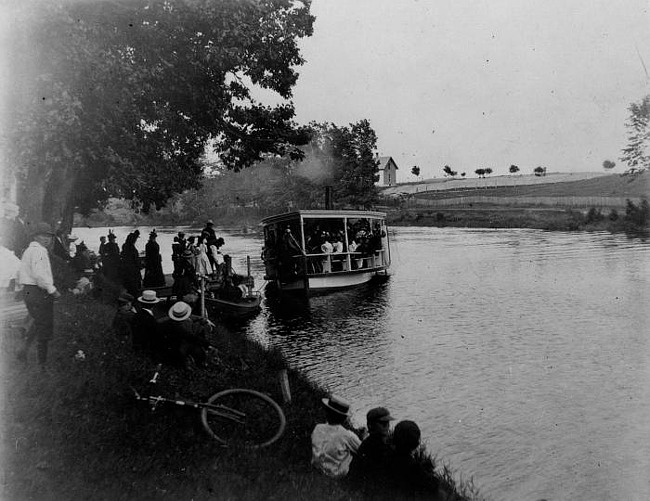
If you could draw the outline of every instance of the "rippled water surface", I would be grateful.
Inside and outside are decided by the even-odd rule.
[[[397,228],[391,231],[393,262],[387,282],[311,299],[308,303],[267,298],[262,314],[244,328],[248,335],[282,351],[292,366],[301,369],[317,382],[350,400],[355,408],[355,421],[363,424],[365,412],[374,405],[387,405],[398,419],[412,419],[420,424],[430,450],[464,477],[472,476],[483,495],[495,500],[650,499],[650,241],[600,233],[552,233],[533,230],[483,230],[420,228]],[[231,233],[226,236],[226,252],[251,254],[257,278],[262,277],[258,236]]]

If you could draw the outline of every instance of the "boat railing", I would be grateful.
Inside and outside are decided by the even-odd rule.
[[[338,273],[364,269],[381,269],[387,267],[386,251],[383,249],[378,249],[372,253],[352,252],[322,253],[314,253],[298,254],[291,257],[306,260],[308,274],[334,273]]]

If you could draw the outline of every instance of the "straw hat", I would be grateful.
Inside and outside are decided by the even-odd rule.
[[[141,293],[143,294],[138,299],[138,301],[144,304],[156,304],[162,300],[156,296],[156,291],[150,290],[145,290]]]
[[[191,316],[192,310],[190,305],[182,301],[177,301],[169,310],[168,315],[171,320],[177,321],[181,321],[185,320]]]
[[[346,401],[341,398],[332,395],[331,397],[322,399],[322,402],[325,407],[337,413],[345,416],[349,416],[350,404]]]

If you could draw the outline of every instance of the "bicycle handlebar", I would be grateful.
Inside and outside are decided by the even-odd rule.
[[[162,364],[158,364],[158,365],[154,374],[152,378],[149,382],[151,384],[155,384],[157,381],[157,379],[162,368]]]

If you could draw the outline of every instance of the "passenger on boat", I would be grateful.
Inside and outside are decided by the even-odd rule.
[[[334,248],[330,240],[330,236],[328,232],[323,232],[322,237],[322,242],[320,250],[322,254],[327,254],[321,258],[321,265],[323,273],[331,273],[331,258],[330,254],[332,254]]]
[[[211,253],[213,260],[213,272],[214,278],[218,281],[222,279],[224,272],[224,263],[225,263],[223,255],[219,249],[226,243],[222,237],[218,237],[209,245]]]
[[[236,302],[241,300],[248,292],[246,285],[243,282],[244,277],[234,274],[227,277],[223,285],[219,290],[218,295],[220,299],[227,301]]]
[[[353,457],[358,451],[361,441],[355,433],[343,426],[349,416],[350,406],[348,402],[335,396],[322,399],[326,415],[326,423],[316,425],[311,435],[312,449],[312,456],[311,463],[319,470],[326,475],[333,478],[344,478],[348,473]]]
[[[301,268],[301,263],[302,259],[299,257],[303,255],[302,249],[292,232],[290,227],[288,225],[285,229],[280,245],[280,251],[279,255],[280,261],[280,265],[283,275],[295,275],[302,273]]]
[[[331,260],[332,260],[332,267],[333,271],[339,271],[346,268],[345,267],[347,264],[347,258],[341,255],[343,251],[344,247],[341,236],[338,234],[332,237],[332,244],[333,248]]]

